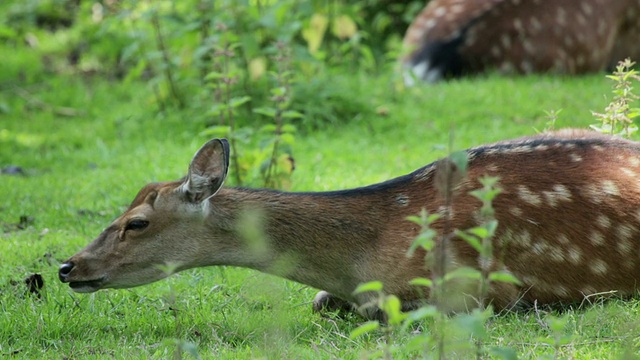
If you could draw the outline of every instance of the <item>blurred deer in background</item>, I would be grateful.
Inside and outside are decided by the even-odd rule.
[[[562,74],[580,74],[614,68],[618,61],[628,57],[634,60],[640,58],[640,0],[431,0],[408,29],[404,39],[406,54],[402,61],[406,85],[413,85],[416,79],[431,82],[491,70],[509,74],[516,73],[523,74],[548,72]]]

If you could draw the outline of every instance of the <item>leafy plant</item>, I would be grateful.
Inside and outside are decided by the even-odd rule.
[[[203,134],[229,138],[232,151],[231,158],[236,184],[242,185],[246,176],[262,179],[262,186],[277,188],[290,187],[289,178],[295,166],[292,154],[292,148],[295,141],[295,127],[285,122],[304,116],[298,112],[288,109],[290,105],[292,77],[290,69],[290,56],[287,43],[278,42],[275,46],[277,51],[273,58],[278,65],[277,71],[271,73],[275,84],[271,91],[273,106],[253,107],[252,111],[267,118],[269,122],[256,129],[251,126],[238,126],[236,119],[240,106],[252,106],[251,97],[247,95],[234,96],[240,89],[236,85],[241,74],[236,70],[230,69],[230,63],[239,45],[227,43],[217,47],[213,57],[218,60],[214,66],[214,71],[207,75],[207,79],[212,81],[214,104],[209,114],[218,116],[218,125],[210,126]],[[239,152],[238,142],[248,143],[252,140],[258,140],[259,148]]]
[[[382,352],[385,358],[392,358],[392,353],[398,349],[392,345],[391,333],[396,329],[405,331],[419,322],[428,321],[430,325],[430,331],[417,334],[408,346],[410,351],[422,352],[425,358],[445,359],[450,352],[456,353],[463,351],[468,338],[473,340],[475,357],[480,360],[488,354],[505,359],[516,359],[515,351],[509,348],[495,347],[486,348],[484,344],[488,339],[487,322],[493,313],[492,307],[485,308],[491,283],[500,282],[519,284],[519,280],[510,274],[493,268],[501,268],[494,261],[495,257],[492,240],[498,225],[492,205],[493,200],[500,192],[497,177],[484,177],[479,180],[482,187],[469,193],[482,202],[479,215],[483,220],[480,225],[469,229],[455,231],[454,235],[466,241],[477,251],[479,268],[461,267],[451,270],[446,267],[446,246],[451,237],[449,229],[453,189],[466,175],[467,161],[466,152],[455,152],[438,163],[434,177],[434,184],[445,200],[444,214],[429,214],[423,209],[419,216],[413,216],[408,219],[422,228],[406,254],[412,257],[419,248],[425,252],[425,261],[433,277],[412,279],[411,284],[426,289],[432,302],[406,313],[402,311],[399,299],[392,295],[384,295],[382,282],[372,282],[363,284],[356,289],[355,294],[375,292],[375,305],[385,314],[386,326],[382,328],[385,339],[385,345]],[[459,282],[466,283],[471,281],[478,284],[478,307],[469,313],[450,315],[449,303],[460,302],[455,297],[459,296]],[[350,336],[355,337],[380,329],[381,325],[375,321],[369,321],[355,329]],[[441,236],[432,227],[433,223],[439,220],[445,223]]]
[[[632,106],[640,97],[634,92],[633,81],[640,81],[640,75],[638,75],[638,71],[633,69],[634,63],[628,58],[623,61],[620,61],[612,75],[607,75],[608,78],[614,81],[613,90],[614,97],[607,106],[604,113],[592,112],[593,116],[600,120],[600,124],[591,125],[591,128],[599,132],[626,136],[629,137],[638,130],[638,126],[632,121],[640,115],[640,108]]]

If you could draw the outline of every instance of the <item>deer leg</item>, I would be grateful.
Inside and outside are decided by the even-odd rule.
[[[336,296],[325,291],[319,291],[313,300],[313,311],[322,313],[326,311],[333,312],[331,311],[346,312],[354,312],[357,307],[352,303],[348,301],[342,299]]]

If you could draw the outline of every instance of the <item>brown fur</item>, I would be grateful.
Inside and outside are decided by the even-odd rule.
[[[407,31],[403,42],[408,54],[402,59],[405,69],[413,71],[418,78],[429,81],[435,81],[442,78],[482,72],[486,70],[497,70],[504,73],[529,73],[550,72],[566,74],[580,74],[613,68],[618,62],[628,57],[636,61],[640,54],[640,0],[432,0],[416,18]],[[407,76],[407,83],[412,84],[412,79]]]
[[[479,201],[468,194],[481,186],[477,180],[484,175],[498,176],[502,192],[494,201],[495,215],[500,224],[493,242],[494,252],[489,271],[508,271],[523,282],[520,286],[504,283],[493,283],[489,291],[489,300],[500,310],[521,303],[550,303],[579,301],[586,295],[613,290],[626,294],[634,294],[640,276],[640,180],[640,143],[578,130],[564,131],[506,141],[470,149],[467,177],[459,177],[454,189],[451,207],[447,208],[443,194],[435,189],[434,181],[442,160],[390,181],[357,189],[320,193],[297,193],[220,187],[228,165],[220,140],[209,142],[194,158],[189,172],[198,176],[171,183],[151,184],[142,189],[130,207],[89,246],[72,257],[60,268],[60,278],[77,291],[87,292],[109,287],[128,287],[141,285],[168,276],[156,265],[175,264],[175,271],[201,266],[230,265],[247,267],[279,275],[330,292],[320,294],[315,302],[316,308],[326,305],[337,308],[349,303],[364,304],[371,300],[371,294],[353,295],[353,289],[364,281],[381,280],[386,292],[398,295],[409,309],[430,294],[407,283],[414,277],[432,277],[423,252],[407,257],[407,249],[419,232],[419,226],[406,219],[424,209],[431,213],[450,212],[450,219],[440,218],[433,226],[440,234],[435,252],[445,251],[447,272],[463,265],[480,269],[478,253],[463,240],[454,237],[444,244],[442,234],[479,225]],[[461,282],[451,288],[443,305],[453,312],[477,306],[477,284]],[[132,219],[144,219],[150,224],[143,230],[125,230]]]

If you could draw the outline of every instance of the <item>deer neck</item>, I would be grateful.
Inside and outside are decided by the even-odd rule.
[[[323,193],[290,193],[262,190],[253,190],[233,188],[224,188],[210,202],[208,212],[209,224],[215,233],[225,232],[230,233],[236,248],[229,252],[230,256],[220,262],[218,254],[212,254],[211,258],[217,260],[206,265],[230,265],[246,267],[269,273],[348,297],[355,286],[363,280],[363,275],[359,273],[359,266],[375,247],[383,226],[386,192],[361,190],[363,189]],[[231,213],[221,214],[222,209]]]

